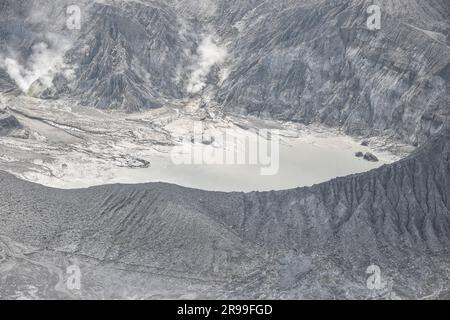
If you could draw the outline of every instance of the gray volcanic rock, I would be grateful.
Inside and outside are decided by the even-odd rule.
[[[185,89],[183,83],[187,78],[187,68],[190,63],[189,51],[195,49],[195,39],[185,29],[190,27],[178,19],[175,13],[162,4],[151,2],[144,4],[133,2],[125,3],[115,6],[99,4],[93,5],[89,12],[88,22],[83,26],[81,34],[74,49],[69,52],[70,59],[73,63],[81,65],[77,72],[76,88],[75,92],[81,94],[86,104],[93,104],[99,108],[118,109],[124,109],[128,111],[134,111],[161,106],[161,99],[177,99],[182,97]]]
[[[225,111],[309,123],[317,122],[333,127],[339,127],[353,135],[389,135],[415,145],[420,144],[440,129],[449,116],[450,43],[449,38],[450,2],[443,0],[414,0],[380,1],[359,0],[319,1],[220,0],[208,1],[183,0],[177,1],[78,1],[82,16],[81,30],[68,30],[66,8],[74,3],[68,0],[6,0],[1,2],[0,53],[13,52],[18,63],[25,66],[32,56],[33,46],[41,42],[47,43],[50,49],[62,55],[74,74],[67,77],[67,83],[38,94],[42,98],[69,97],[84,104],[106,109],[137,111],[191,98],[186,89],[192,71],[198,47],[203,35],[216,35],[220,44],[227,47],[228,57],[225,65],[212,67],[206,79],[208,91],[198,93],[214,98],[210,102]],[[373,32],[366,27],[367,9],[372,4],[379,4],[382,14],[381,29]],[[0,62],[0,90],[9,91],[11,83]],[[55,73],[60,77],[66,73]]]
[[[396,163],[365,173],[337,179],[311,187],[275,192],[233,193],[210,192],[188,189],[166,184],[115,185],[76,190],[57,190],[22,181],[8,174],[0,173],[0,193],[0,235],[6,251],[2,264],[9,267],[0,268],[0,297],[9,298],[24,284],[35,286],[37,297],[67,297],[67,293],[56,284],[64,281],[64,264],[75,258],[85,276],[80,297],[144,296],[142,292],[150,292],[158,277],[165,277],[163,294],[157,297],[182,296],[188,285],[197,286],[200,297],[247,298],[269,297],[276,298],[399,298],[444,297],[450,290],[449,266],[450,228],[450,128],[445,128],[414,154]],[[366,268],[371,265],[377,265],[382,273],[382,287],[374,291],[366,287]],[[29,269],[31,265],[46,266],[40,278]],[[98,270],[108,270],[107,278]],[[122,288],[119,293],[111,287]],[[21,274],[20,278],[7,276]]]
[[[217,102],[229,111],[308,123],[318,122],[334,127],[342,127],[347,133],[359,135],[370,135],[382,132],[391,134],[409,143],[421,143],[440,128],[449,116],[449,73],[450,59],[449,24],[450,2],[439,0],[423,1],[419,0],[375,1],[352,0],[348,1],[305,1],[287,2],[270,10],[264,9],[269,1],[259,1],[234,28],[230,33],[232,52],[230,74],[220,87],[217,96]],[[381,29],[377,32],[366,28],[367,8],[373,4],[379,5],[382,13]]]
[[[368,152],[364,154],[364,159],[371,162],[375,162],[379,161],[377,157],[371,153],[369,152]]]
[[[13,131],[19,129],[23,128],[22,127],[18,120],[12,115],[6,113],[2,113],[0,110],[0,136],[4,136],[9,134]]]
[[[13,80],[10,77],[4,69],[3,71],[0,67],[0,92],[5,93],[20,93],[20,92],[17,87]]]
[[[6,0],[1,3],[0,17],[5,21],[0,30],[0,59],[13,58],[29,75],[37,90],[32,90],[31,95],[43,98],[71,97],[84,104],[104,109],[119,109],[127,111],[135,111],[158,107],[167,99],[177,99],[183,96],[193,54],[197,46],[197,39],[188,23],[181,18],[162,2],[107,1],[103,2],[79,1],[76,5],[80,8],[81,14],[80,30],[69,30],[66,25],[68,17],[66,10],[73,2],[67,0],[49,1]],[[53,84],[46,90],[39,82],[39,72],[42,65],[46,68],[52,63],[46,58],[63,60],[65,67],[52,66]],[[46,44],[49,57],[33,55],[35,46],[42,43]],[[6,81],[2,75],[8,67],[0,61],[0,80]],[[30,64],[40,62],[37,68]],[[72,74],[66,75],[69,70]]]
[[[450,129],[444,125],[449,118],[450,41],[449,34],[450,4],[445,0],[407,0],[385,1],[351,0],[326,1],[262,0],[76,1],[81,10],[81,30],[68,30],[66,8],[74,3],[70,0],[2,0],[0,10],[0,93],[17,94],[18,90],[41,99],[66,99],[102,109],[117,109],[130,112],[199,99],[205,106],[225,111],[307,123],[321,123],[355,135],[388,135],[422,147],[416,153],[401,161],[369,172],[340,178],[308,188],[271,192],[235,193],[206,192],[166,184],[114,185],[75,190],[50,189],[0,172],[0,298],[187,298],[361,298],[447,298],[450,291]],[[185,89],[195,68],[201,68],[196,51],[205,35],[214,35],[228,54],[224,63],[207,67],[206,88],[196,94]],[[74,293],[65,285],[67,266],[76,264],[82,271],[82,289]],[[377,3],[383,12],[380,31],[366,29],[367,6]],[[368,266],[380,267],[382,279],[381,287],[373,291],[366,286]],[[0,115],[0,135],[9,134],[21,125],[11,114]]]

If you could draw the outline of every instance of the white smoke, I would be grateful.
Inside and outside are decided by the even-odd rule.
[[[197,93],[203,89],[206,85],[205,81],[210,71],[213,66],[222,62],[225,60],[227,53],[225,49],[220,47],[214,43],[212,36],[206,36],[202,41],[199,46],[197,50],[197,55],[196,60],[197,60],[193,66],[193,71],[190,77],[187,87],[187,91],[191,93]]]
[[[46,42],[40,42],[33,45],[31,49],[31,54],[23,66],[15,59],[11,57],[0,57],[0,67],[2,67],[15,82],[20,89],[25,93],[27,93],[33,83],[38,79],[44,86],[48,87],[52,85],[53,78],[57,73],[62,71],[66,74],[70,74],[69,68],[64,62],[64,54],[70,45],[66,42],[59,39],[51,48]]]

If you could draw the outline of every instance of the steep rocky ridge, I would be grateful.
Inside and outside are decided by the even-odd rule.
[[[186,90],[198,47],[205,35],[213,35],[222,47],[226,47],[228,58],[226,62],[211,69],[205,93],[209,105],[226,111],[308,123],[319,122],[332,127],[338,127],[353,135],[387,135],[412,144],[421,144],[441,128],[449,115],[449,3],[444,0],[426,0],[377,1],[359,0],[319,1],[274,1],[260,0],[230,1],[219,0],[147,1],[79,1],[82,17],[81,30],[67,30],[65,8],[73,3],[65,0],[53,1],[4,0],[1,4],[0,50],[3,55],[13,52],[15,60],[24,65],[31,56],[33,45],[44,41],[52,49],[67,43],[67,49],[63,50],[64,60],[74,73],[71,77],[55,75],[52,88],[46,91],[45,87],[30,93],[43,98],[70,98],[77,102],[105,109],[136,111],[191,99],[191,94]],[[372,4],[379,4],[382,14],[381,29],[373,32],[366,27],[367,9]],[[11,92],[15,84],[0,64],[0,87],[3,92]]]
[[[448,14],[450,10],[448,3],[437,1],[345,1],[299,2],[265,12],[262,4],[249,13],[230,33],[233,53],[230,74],[218,91],[217,100],[226,110],[306,123],[319,122],[334,127],[341,127],[350,134],[365,135],[382,133],[389,134],[413,144],[420,144],[439,129],[449,116],[449,82],[448,71],[450,58]],[[372,4],[379,4],[382,14],[381,29],[377,31],[368,30],[366,26],[367,15],[366,10]]]
[[[417,298],[425,296],[444,297],[450,289],[449,269],[450,225],[450,129],[445,128],[416,153],[401,161],[366,173],[336,179],[313,187],[274,192],[236,193],[204,192],[165,184],[115,185],[76,190],[57,190],[22,181],[7,174],[1,173],[0,234],[24,245],[70,256],[88,257],[102,262],[128,266],[129,271],[139,267],[171,277],[181,276],[205,281],[211,292],[229,297],[317,297],[328,298],[369,297],[370,293],[365,286],[365,269],[373,263],[381,267],[387,280],[385,290],[377,294],[386,297]],[[220,290],[212,288],[216,280],[222,283]]]

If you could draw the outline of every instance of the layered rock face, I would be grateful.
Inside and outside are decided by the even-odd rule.
[[[44,98],[70,97],[76,101],[99,108],[138,111],[193,98],[188,89],[190,78],[196,70],[197,51],[205,36],[212,36],[227,53],[227,60],[206,70],[204,91],[196,92],[198,96],[206,95],[210,104],[225,111],[308,123],[317,122],[340,128],[353,135],[389,135],[412,144],[420,144],[440,129],[449,116],[449,21],[450,8],[447,0],[368,1],[364,0],[318,1],[274,1],[258,0],[232,1],[217,0],[213,1],[190,0],[180,1],[82,1],[77,4],[81,11],[80,30],[69,30],[65,24],[70,16],[65,12],[71,1],[26,1],[8,0],[1,3],[0,49],[5,56],[12,56],[22,66],[30,64],[36,44],[45,43],[50,51],[65,63],[65,68],[52,64],[52,84],[33,86],[39,90],[28,91],[29,84],[19,81],[29,94]],[[374,4],[381,9],[380,30],[367,29],[368,7]],[[5,92],[11,89],[12,82],[4,71],[13,66],[4,64],[0,66],[0,88]],[[30,75],[25,82],[36,81],[33,67],[28,65]]]
[[[72,1],[29,1],[20,1],[3,1],[1,15],[5,22],[0,30],[0,48],[2,53],[0,67],[12,74],[20,74],[14,79],[2,79],[10,83],[14,80],[24,93],[41,98],[54,98],[69,97],[83,104],[104,109],[117,109],[131,112],[158,107],[166,100],[181,98],[185,89],[181,83],[187,79],[189,70],[190,58],[196,46],[196,37],[189,24],[181,19],[168,7],[163,3],[151,2],[145,3],[121,1],[100,2],[84,1],[77,2],[78,11],[71,11]],[[43,52],[36,52],[36,46],[45,45]],[[79,24],[69,25],[77,17]],[[50,75],[51,79],[43,79],[44,75]]]
[[[183,82],[187,79],[189,56],[195,47],[195,37],[191,36],[185,29],[189,30],[190,26],[183,24],[171,9],[161,4],[153,3],[146,5],[130,2],[118,7],[96,4],[89,11],[89,27],[83,26],[81,40],[69,54],[72,61],[80,64],[77,76],[77,85],[75,91],[80,93],[84,98],[84,103],[88,105],[92,103],[99,108],[118,109],[124,109],[128,111],[137,111],[149,108],[159,107],[165,99],[178,99],[182,97],[184,92]],[[85,56],[79,61],[84,50]]]
[[[364,135],[379,132],[392,133],[405,141],[420,144],[440,128],[449,115],[449,76],[448,72],[450,59],[448,15],[450,11],[449,3],[439,1],[344,1],[302,2],[290,3],[270,9],[263,5],[250,11],[233,28],[230,37],[237,37],[232,43],[234,53],[230,74],[218,91],[217,98],[220,104],[228,110],[287,120],[291,119],[307,123],[318,122],[335,127],[343,127],[347,133]],[[381,12],[380,30],[369,30],[366,25],[369,15],[365,12],[371,4],[379,5]]]
[[[362,174],[337,179],[311,187],[278,192],[236,193],[204,192],[165,184],[115,185],[68,191],[51,189],[19,180],[7,174],[1,174],[0,234],[4,238],[32,249],[27,257],[45,259],[61,253],[66,258],[91,259],[101,266],[116,265],[131,273],[135,271],[169,277],[179,277],[185,281],[203,281],[202,288],[213,297],[342,298],[367,298],[374,294],[366,286],[366,268],[376,264],[383,272],[383,287],[375,293],[375,297],[403,298],[444,297],[450,290],[449,268],[450,228],[450,129],[445,129],[415,154],[397,163]],[[85,296],[96,296],[89,286],[101,280],[93,278],[86,285]],[[167,283],[166,291],[176,295],[177,290]],[[11,262],[18,258],[11,254],[5,256]],[[146,287],[145,281],[134,287]],[[16,274],[24,271],[17,265]]]

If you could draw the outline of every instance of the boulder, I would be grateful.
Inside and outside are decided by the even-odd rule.
[[[5,136],[15,130],[23,128],[19,122],[14,116],[7,113],[0,113],[0,136]]]
[[[364,159],[371,162],[378,162],[379,160],[376,156],[369,152],[367,152],[366,154],[365,152]]]

